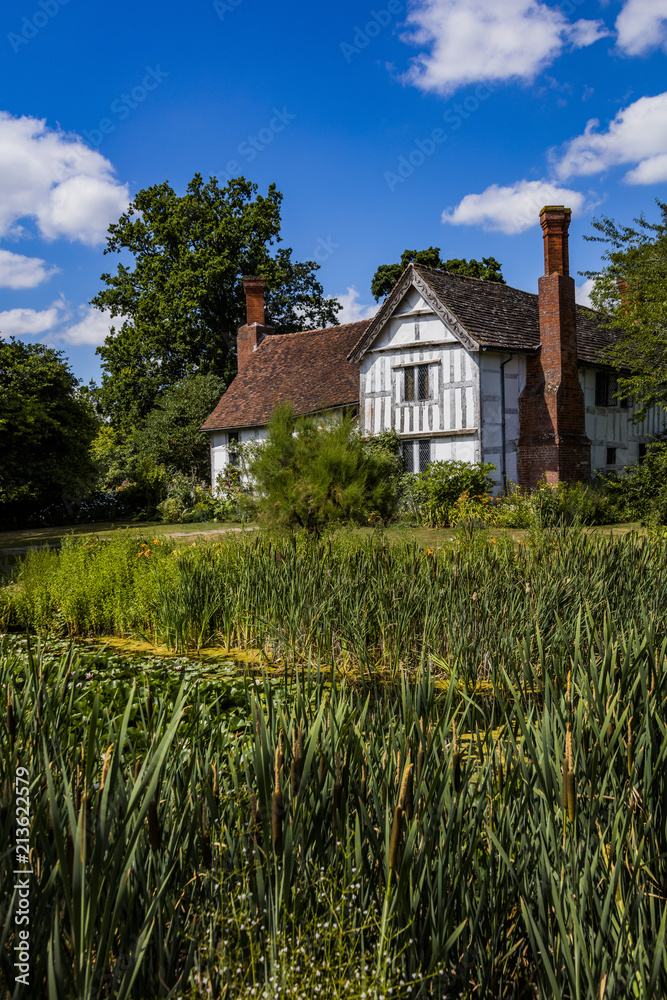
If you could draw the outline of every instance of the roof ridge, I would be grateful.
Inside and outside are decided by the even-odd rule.
[[[272,340],[284,339],[290,337],[304,336],[319,333],[323,333],[371,323],[371,319],[365,319],[348,323],[338,324],[334,326],[297,331],[280,334],[275,333],[267,336],[261,341],[262,344]]]

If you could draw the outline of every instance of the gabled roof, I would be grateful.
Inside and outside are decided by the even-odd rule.
[[[540,344],[538,295],[522,291],[499,283],[473,278],[412,264],[406,269],[383,305],[349,355],[351,361],[359,362],[381,331],[410,287],[416,287],[422,296],[468,350],[476,351],[489,349],[528,352],[535,350]],[[613,340],[613,334],[599,325],[600,318],[593,310],[577,305],[578,357],[580,362],[600,365],[602,349]]]
[[[359,404],[359,370],[357,365],[349,362],[346,357],[370,324],[370,319],[359,322],[323,329],[291,334],[271,335],[264,339],[250,357],[244,369],[236,377],[202,427],[204,431],[223,430],[267,425],[276,404],[289,400],[298,416],[324,409]]]

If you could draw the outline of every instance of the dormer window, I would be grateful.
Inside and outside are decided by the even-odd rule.
[[[405,401],[419,401],[429,399],[429,380],[428,365],[418,365],[404,368],[404,397]]]

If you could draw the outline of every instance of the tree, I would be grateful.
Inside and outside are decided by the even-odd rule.
[[[481,262],[474,259],[451,259],[443,262],[440,255],[440,248],[430,247],[423,251],[409,250],[404,251],[399,263],[379,266],[372,280],[371,291],[376,301],[388,295],[407,266],[412,263],[484,280],[506,284],[501,272],[501,264],[493,257],[483,258]]]
[[[617,334],[615,340],[605,351],[606,360],[619,370],[619,395],[631,395],[637,407],[635,419],[642,419],[648,409],[655,405],[667,410],[667,203],[656,201],[662,216],[661,222],[651,223],[642,215],[634,220],[638,228],[620,226],[606,216],[593,221],[593,226],[602,236],[586,236],[587,240],[606,244],[606,249],[602,258],[607,264],[598,272],[585,272],[585,276],[595,281],[590,299],[606,318],[606,326]]]
[[[282,527],[301,528],[319,535],[328,525],[343,522],[365,523],[368,519],[387,519],[393,511],[396,499],[395,458],[387,448],[369,449],[357,432],[352,417],[311,417],[296,419],[290,403],[277,407],[269,423],[267,439],[251,461],[248,470],[258,492],[260,516],[266,521]]]
[[[201,425],[216,406],[225,388],[225,381],[212,373],[188,376],[164,391],[157,404],[149,413],[141,426],[134,434],[138,453],[151,459],[156,464],[187,475],[192,474],[201,480],[210,480],[210,443],[208,435],[200,431]]]
[[[267,321],[280,333],[334,324],[340,307],[336,300],[324,298],[322,285],[315,279],[316,262],[294,262],[291,249],[273,246],[280,242],[282,195],[270,184],[266,197],[257,194],[257,186],[240,176],[221,188],[214,177],[207,184],[198,173],[179,197],[167,182],[141,190],[117,224],[111,224],[105,253],[128,253],[134,258],[132,266],[120,262],[115,275],[101,275],[106,287],[91,300],[93,305],[122,319],[120,329],[112,328],[103,346],[97,348],[104,368],[99,401],[115,426],[126,431],[147,415],[163,391],[188,375],[211,373],[228,383],[235,371],[235,338],[238,327],[245,322],[245,299],[241,276],[259,274],[267,279]]]
[[[0,340],[0,438],[2,442],[2,460],[0,464],[0,502],[26,512],[39,505],[77,498],[89,487],[94,468],[90,455],[90,446],[97,429],[97,422],[89,396],[62,358],[62,353],[40,344],[28,344],[13,338],[7,341]],[[10,510],[6,506],[4,513],[7,518]]]

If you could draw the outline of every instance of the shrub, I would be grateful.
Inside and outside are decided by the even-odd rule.
[[[650,446],[643,461],[625,469],[621,475],[598,473],[598,479],[601,483],[607,498],[608,505],[617,516],[613,519],[630,521],[639,520],[656,524],[667,524],[667,442],[661,441]]]
[[[413,481],[405,490],[407,504],[411,505],[421,522],[430,526],[448,526],[453,523],[454,505],[465,492],[469,501],[475,501],[489,496],[494,485],[489,474],[496,468],[490,463],[468,463],[460,461],[431,462],[425,471],[411,477]]]
[[[204,482],[197,480],[195,476],[176,472],[170,475],[167,496],[158,506],[158,514],[164,523],[201,523],[211,521],[239,520],[239,511],[234,498],[226,491],[215,495]]]
[[[387,521],[395,509],[397,488],[397,471],[394,459],[385,447],[368,448],[358,434],[351,416],[317,418],[313,417],[296,419],[290,403],[277,407],[269,424],[267,440],[250,461],[249,474],[257,489],[259,514],[265,522],[281,527],[300,528],[319,535],[328,525],[344,522],[365,523],[371,513]]]

